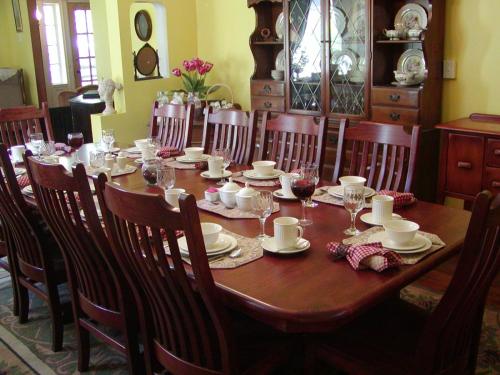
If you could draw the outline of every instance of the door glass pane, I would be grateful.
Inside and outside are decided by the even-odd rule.
[[[77,41],[78,51],[79,57],[89,57],[89,51],[88,38],[86,34],[82,34],[84,35],[77,35]]]
[[[87,23],[85,14],[85,10],[75,10],[74,14],[75,16],[75,20],[76,30],[78,34],[87,32]]]
[[[357,115],[364,115],[366,76],[366,51],[365,36],[367,21],[365,6],[365,0],[330,0],[330,51],[331,55],[330,64],[330,112]]]
[[[92,21],[91,12],[90,10],[86,10],[86,14],[87,30],[88,33],[93,33],[93,26]]]
[[[289,7],[290,11],[289,28],[290,80],[290,98],[291,108],[295,109],[317,111],[321,111],[321,84],[322,50],[321,0],[290,0]]]

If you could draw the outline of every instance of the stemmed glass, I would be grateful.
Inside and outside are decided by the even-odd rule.
[[[111,152],[111,148],[115,140],[114,131],[113,129],[106,129],[102,130],[102,140],[106,146],[106,149],[109,154]]]
[[[269,236],[265,234],[265,222],[267,218],[272,214],[274,207],[272,192],[270,191],[260,191],[256,193],[252,202],[252,209],[254,213],[258,216],[261,226],[261,233],[255,238],[259,240],[263,240],[269,237]]]
[[[164,189],[164,190],[173,188],[175,184],[176,179],[175,174],[175,168],[160,163],[157,167],[157,186],[158,186]]]
[[[148,138],[148,143],[149,145],[154,147],[154,155],[157,156],[157,154],[161,148],[161,142],[159,138],[155,136],[153,136]]]
[[[352,236],[357,235],[361,232],[356,229],[355,222],[357,214],[363,209],[365,202],[364,190],[364,186],[354,185],[346,185],[343,190],[343,196],[344,206],[346,210],[350,213],[351,217],[351,224],[350,228],[346,229],[343,233]]]
[[[41,149],[44,143],[43,136],[44,135],[40,132],[36,132],[38,133],[32,133],[29,135],[30,141],[30,143],[36,155],[39,160],[41,159]]]
[[[225,177],[224,176],[225,169],[228,168],[232,161],[231,156],[231,151],[229,147],[225,148],[220,148],[215,150],[213,154],[213,156],[215,156],[222,157],[223,161],[221,173],[221,180],[216,184],[219,185],[224,185],[227,181]]]
[[[314,168],[311,173],[314,173],[314,179],[315,189],[320,180],[319,175],[319,167],[315,164],[307,164],[305,168]],[[306,207],[313,208],[317,207],[318,205],[318,203],[314,202],[312,199],[312,197],[309,197],[306,201]]]
[[[291,189],[294,195],[301,200],[302,204],[302,219],[299,220],[299,223],[302,227],[310,225],[314,222],[310,219],[306,219],[306,201],[311,198],[315,190],[316,181],[316,177],[318,174],[318,165],[309,165],[301,168],[300,172],[297,176],[292,178],[291,185]]]
[[[76,164],[81,162],[79,158],[78,151],[83,145],[84,141],[83,133],[79,132],[75,132],[73,133],[69,133],[67,136],[68,145],[73,148],[76,152],[75,153],[75,159],[74,163]]]

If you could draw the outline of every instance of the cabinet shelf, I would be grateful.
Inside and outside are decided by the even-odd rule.
[[[422,43],[422,40],[377,40],[376,43],[379,44],[401,44],[418,43]]]

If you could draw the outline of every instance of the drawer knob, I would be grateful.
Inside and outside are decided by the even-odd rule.
[[[495,149],[494,152],[495,157],[496,156],[500,156],[500,149]]]
[[[460,161],[457,163],[458,168],[465,169],[470,169],[472,168],[472,164],[470,162],[466,162]]]
[[[498,181],[493,181],[492,183],[492,187],[496,188],[500,188],[500,182]]]
[[[263,88],[263,93],[267,95],[271,94],[272,90],[273,89],[269,86],[271,85],[266,84]]]
[[[266,101],[264,102],[264,106],[267,110],[268,109],[272,108],[272,102]]]
[[[391,94],[389,97],[391,101],[396,102],[398,102],[400,98],[400,95],[398,94]]]
[[[390,114],[390,118],[394,121],[398,121],[400,118],[400,114],[395,112],[391,112]]]

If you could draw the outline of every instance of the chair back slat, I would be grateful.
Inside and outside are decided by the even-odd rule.
[[[306,162],[319,164],[320,174],[323,168],[327,127],[326,124],[326,118],[321,117],[317,123],[313,117],[309,116],[288,115],[282,114],[272,119],[269,112],[264,112],[262,122],[260,141],[259,160],[269,160],[276,161],[276,167],[288,172],[299,167]]]
[[[216,374],[232,367],[232,359],[228,356],[229,334],[226,325],[225,312],[220,302],[209,267],[194,196],[183,194],[180,198],[180,212],[174,209],[159,195],[129,192],[112,183],[105,183],[105,179],[100,178],[97,189],[106,225],[106,229],[111,242],[113,251],[142,306],[146,307],[142,312],[147,323],[145,338],[145,355],[149,356],[169,370],[176,373]],[[175,233],[180,230],[184,231],[191,262],[193,276],[188,278]]]
[[[357,126],[349,127],[349,120],[342,120],[340,124],[336,163],[334,168],[333,181],[338,182],[338,178],[346,174],[367,177],[367,185],[377,190],[385,189],[408,192],[411,190],[417,157],[417,153],[420,134],[420,127],[416,125],[409,129],[400,125],[386,124],[362,121]],[[344,167],[347,162],[347,168]]]
[[[430,317],[421,337],[415,362],[417,367],[415,374],[430,373],[473,373],[476,363],[483,314],[487,295],[492,283],[498,272],[500,264],[500,195],[494,201],[491,193],[486,191],[478,194],[474,202],[469,226],[462,251],[455,271],[448,288]]]
[[[181,150],[191,145],[192,132],[194,116],[194,107],[191,103],[187,105],[165,104],[160,107],[156,100],[153,104],[149,136],[158,137],[162,146],[174,147]]]

